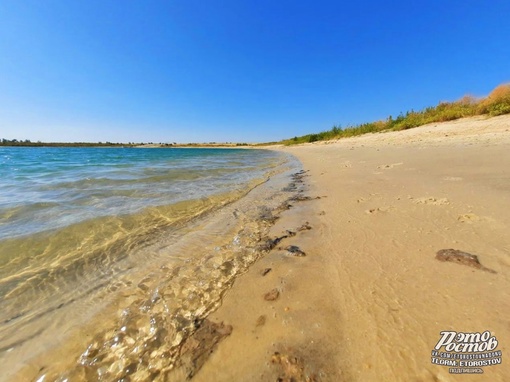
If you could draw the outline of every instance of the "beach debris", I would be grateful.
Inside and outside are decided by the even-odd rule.
[[[282,189],[282,191],[287,192],[292,192],[297,191],[297,184],[294,182],[292,182],[287,185],[287,186]]]
[[[203,365],[214,350],[219,342],[231,334],[233,329],[231,325],[226,325],[222,322],[218,324],[206,319],[200,323],[200,326],[196,332],[191,336],[187,338],[181,348],[180,353],[179,365],[177,367],[185,369],[187,379],[191,379]]]
[[[494,270],[484,267],[479,261],[478,257],[469,253],[454,249],[442,249],[437,252],[436,257],[437,260],[445,262],[452,262],[472,267],[478,269],[490,272],[491,273],[497,273]]]
[[[307,177],[306,173],[309,171],[301,170],[300,171],[291,175],[291,178],[295,180],[302,180],[306,175]]]
[[[236,265],[234,261],[235,260],[228,260],[224,262],[223,262],[219,268],[218,268],[223,276],[227,277],[231,275],[236,273],[237,269]]]
[[[280,294],[279,290],[276,288],[273,289],[265,294],[264,295],[264,300],[269,301],[274,301],[278,299]]]
[[[285,211],[293,207],[292,204],[288,203],[288,201],[287,201],[283,203],[278,207],[279,212],[280,211]]]
[[[306,196],[302,195],[302,191],[300,191],[300,193],[290,198],[289,197],[289,201],[299,202],[304,201],[316,200],[328,197],[326,196],[318,196],[314,197]]]
[[[276,366],[279,366],[280,371],[276,382],[314,382],[319,381],[315,375],[308,375],[305,371],[305,366],[303,360],[300,358],[290,354],[283,354],[279,352],[275,352],[271,358],[271,363]]]
[[[258,317],[256,321],[256,327],[259,327],[265,325],[266,321],[266,316],[264,315],[262,315]]]
[[[274,216],[271,210],[268,208],[264,206],[265,207],[260,207],[259,218],[259,220],[261,220],[270,224],[272,224],[279,218],[278,216]]]
[[[289,199],[291,201],[297,202],[304,201],[308,201],[313,199],[309,196],[304,196],[299,194],[294,196]]]
[[[290,182],[287,186],[285,186],[282,190],[286,192],[294,192],[298,190],[298,183],[302,183],[302,180],[300,179],[294,178],[294,176],[291,176],[291,178],[295,181]]]
[[[306,222],[298,228],[297,231],[300,231],[311,230],[312,228],[309,223],[310,222]]]
[[[273,240],[275,246],[281,242],[282,240],[291,236],[293,235],[283,235],[278,237]]]
[[[256,248],[258,252],[268,252],[273,249],[276,245],[276,244],[275,240],[268,237],[264,237],[266,238],[261,239],[259,243]]]
[[[298,190],[298,184],[302,184],[303,182],[303,178],[308,175],[306,175],[306,171],[302,170],[298,172],[291,175],[292,182],[291,182],[285,187],[282,190],[286,192],[293,192]]]
[[[306,253],[297,246],[294,245],[290,245],[285,248],[292,256],[301,257],[307,256],[306,255]]]
[[[260,242],[256,248],[260,251],[269,251],[279,244],[283,239],[296,236],[296,232],[290,230],[286,230],[286,234],[273,239],[266,237],[260,240]],[[300,226],[297,230],[298,232],[313,229],[309,224],[309,222],[305,222],[304,224]]]
[[[261,271],[261,275],[264,276],[268,274],[272,269],[273,268],[266,268]]]
[[[289,235],[285,235],[272,239],[268,237],[264,237],[263,240],[262,238],[256,248],[259,251],[269,252],[271,250],[277,245],[284,239],[289,237]]]

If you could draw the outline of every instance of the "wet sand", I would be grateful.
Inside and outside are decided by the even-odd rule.
[[[277,148],[297,156],[306,172],[302,179],[307,189],[302,198],[289,202],[293,206],[283,213],[271,230],[271,238],[282,238],[275,247],[235,281],[233,288],[227,292],[220,308],[208,317],[211,322],[228,324],[231,329],[192,378],[196,381],[506,381],[510,371],[510,236],[510,115],[488,119],[479,117],[425,126],[406,131],[375,134],[337,141]],[[502,364],[483,367],[483,375],[450,375],[448,367],[431,363],[431,353],[441,336],[440,331],[479,333],[488,331],[498,339],[497,350],[502,352]]]

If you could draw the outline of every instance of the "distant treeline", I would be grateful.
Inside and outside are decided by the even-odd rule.
[[[76,142],[72,143],[56,142],[40,142],[42,141],[33,142],[27,139],[23,140],[11,139],[13,140],[5,139],[0,139],[0,146],[15,146],[38,147],[122,147],[129,146],[142,145],[144,144],[126,143],[98,142],[97,143],[87,142]]]
[[[5,139],[0,139],[0,146],[13,146],[36,147],[141,147],[145,146],[154,147],[231,147],[248,146],[248,143],[234,143],[230,142],[226,143],[218,143],[214,142],[204,143],[195,143],[179,144],[175,142],[171,143],[155,143],[151,142],[145,143],[136,143],[132,142],[126,143],[99,142],[95,143],[91,142],[40,142],[42,141],[33,142],[29,140]]]
[[[138,143],[132,142],[126,143],[100,142],[40,142],[42,141],[33,142],[27,139],[23,140],[11,139],[13,140],[5,139],[0,139],[0,146],[15,146],[38,147],[128,147],[153,146],[155,145],[163,147],[169,147],[177,145],[177,143],[160,143],[154,144],[153,142],[143,143]]]
[[[487,98],[477,98],[468,95],[455,102],[440,102],[436,107],[428,107],[420,111],[409,111],[394,118],[391,115],[385,120],[360,124],[343,128],[339,126],[335,126],[330,130],[314,134],[310,134],[285,140],[278,142],[288,145],[326,140],[336,139],[370,133],[385,131],[395,131],[408,129],[431,123],[448,121],[471,116],[481,115],[496,116],[510,113],[510,84],[504,84],[495,88]]]

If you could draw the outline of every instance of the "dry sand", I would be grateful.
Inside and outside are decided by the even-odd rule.
[[[510,158],[510,115],[488,119],[479,117],[425,126],[406,131],[374,134],[332,142],[278,148],[298,156],[306,172],[307,194],[313,199],[294,202],[273,227],[273,237],[281,236],[291,229],[296,235],[282,240],[277,247],[238,279],[210,320],[233,325],[232,333],[220,343],[193,380],[198,381],[479,381],[508,381],[510,377]],[[498,340],[497,350],[502,352],[502,364],[483,368],[484,375],[449,375],[448,366],[431,364],[431,353],[442,331],[483,332],[488,330]],[[435,258],[437,251],[451,248],[478,256],[481,266],[439,261]],[[296,256],[285,249],[290,245],[297,245],[307,256]]]

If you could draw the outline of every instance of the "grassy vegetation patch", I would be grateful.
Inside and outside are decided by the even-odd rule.
[[[436,122],[443,122],[478,115],[484,115],[495,116],[510,113],[510,84],[504,84],[497,87],[490,93],[488,97],[479,99],[468,95],[455,102],[440,102],[436,107],[428,107],[420,111],[408,111],[405,115],[401,114],[394,119],[391,115],[385,120],[360,124],[343,128],[336,126],[329,130],[318,133],[306,135],[285,140],[279,143],[289,145],[344,138],[370,133],[385,131],[396,131],[408,129]]]

